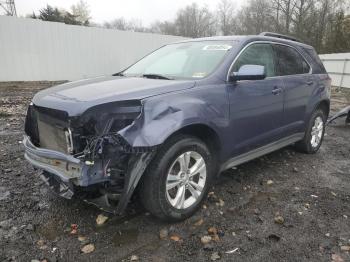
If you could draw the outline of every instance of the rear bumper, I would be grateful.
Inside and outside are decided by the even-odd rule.
[[[35,167],[39,169],[44,170],[58,177],[63,181],[67,183],[74,179],[78,180],[83,177],[84,172],[86,172],[88,168],[86,164],[70,155],[65,154],[57,151],[46,149],[36,147],[31,141],[29,137],[25,135],[23,140],[23,144],[25,149],[25,158]]]

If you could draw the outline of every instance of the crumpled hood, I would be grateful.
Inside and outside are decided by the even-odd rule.
[[[71,116],[76,116],[81,114],[89,108],[94,106],[111,102],[130,100],[139,100],[148,97],[170,92],[178,91],[190,88],[195,85],[195,81],[191,80],[176,81],[172,80],[151,79],[135,77],[121,77],[109,76],[77,81],[55,86],[41,91],[36,94],[33,99],[33,103],[37,106],[45,107],[65,111]]]

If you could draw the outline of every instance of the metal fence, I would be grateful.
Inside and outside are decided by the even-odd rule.
[[[10,81],[73,80],[115,73],[136,61],[153,50],[167,43],[178,41],[185,38],[172,36],[146,33],[140,33],[107,29],[81,26],[67,25],[62,23],[46,22],[40,20],[0,16],[0,81]]]
[[[345,53],[347,54],[338,54],[320,55],[321,59],[325,66],[327,71],[332,79],[332,85],[335,86],[339,87],[350,88],[350,53]]]

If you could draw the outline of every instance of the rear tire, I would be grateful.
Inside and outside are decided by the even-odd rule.
[[[303,153],[312,154],[316,153],[319,149],[320,148],[323,141],[325,131],[326,115],[324,111],[320,109],[316,109],[313,113],[307,126],[307,127],[304,138],[295,145],[297,150],[303,152]]]
[[[140,186],[140,198],[145,208],[152,214],[162,220],[171,221],[180,221],[189,217],[199,209],[210,187],[214,173],[213,157],[205,143],[195,137],[187,135],[178,135],[169,139],[160,149],[157,154],[148,167],[142,179]]]

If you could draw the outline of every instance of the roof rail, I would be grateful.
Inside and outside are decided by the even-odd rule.
[[[274,37],[278,38],[285,39],[297,42],[301,42],[302,41],[298,39],[290,36],[280,34],[271,32],[263,32],[258,35],[263,36]]]

